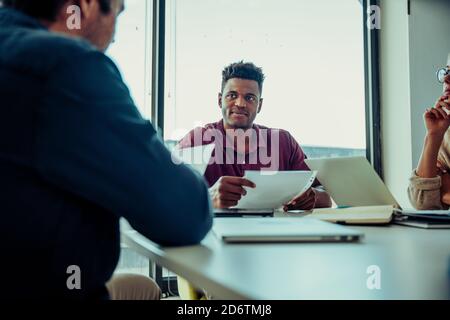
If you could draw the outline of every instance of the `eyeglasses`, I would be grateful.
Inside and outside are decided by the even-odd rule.
[[[443,84],[445,82],[445,78],[449,75],[450,75],[450,70],[447,68],[442,68],[437,71],[437,78],[439,82],[439,83]]]

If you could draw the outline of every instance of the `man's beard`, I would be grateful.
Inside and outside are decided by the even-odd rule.
[[[252,124],[247,123],[245,124],[233,124],[229,125],[234,128],[232,129],[238,129],[247,130],[252,128]]]

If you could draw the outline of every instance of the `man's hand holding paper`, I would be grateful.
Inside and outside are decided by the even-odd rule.
[[[308,207],[308,209],[316,203],[313,198],[315,193],[311,188],[316,176],[316,172],[306,171],[283,171],[275,172],[253,171],[246,171],[244,178],[249,181],[253,182],[257,187],[253,189],[249,189],[245,186],[246,195],[241,197],[235,208],[240,209],[277,209],[289,204],[293,206],[293,201],[295,201],[295,208],[304,207]]]
[[[256,186],[254,183],[244,178],[239,177],[223,176],[209,189],[211,198],[213,203],[213,207],[217,209],[221,209],[228,208],[236,206],[243,196],[244,196],[248,193],[244,187],[255,188]]]
[[[297,210],[310,210],[314,209],[316,204],[317,198],[317,194],[314,188],[311,188],[299,196],[296,197],[286,204],[283,206],[284,211]]]

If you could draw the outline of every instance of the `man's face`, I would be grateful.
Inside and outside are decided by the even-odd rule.
[[[226,83],[222,93],[219,93],[219,105],[222,110],[225,129],[247,129],[251,128],[256,117],[256,116],[261,110],[263,99],[260,97],[261,93],[257,81],[238,78],[232,78]]]
[[[111,10],[107,13],[102,12],[100,9],[88,19],[90,21],[85,21],[86,25],[84,32],[84,37],[88,40],[100,50],[105,52],[111,43],[112,43],[115,33],[117,19],[120,14],[124,9],[124,0],[111,0]]]

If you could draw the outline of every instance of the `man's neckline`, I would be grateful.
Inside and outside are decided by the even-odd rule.
[[[246,130],[255,130],[256,138],[258,142],[258,145],[254,148],[244,153],[240,153],[241,154],[250,154],[258,151],[259,148],[263,148],[267,149],[267,141],[261,137],[260,132],[261,128],[256,124],[252,124],[252,128]],[[240,130],[238,129],[225,129],[224,121],[223,119],[218,122],[218,128],[221,130],[224,135],[224,140],[226,146],[226,139],[229,139],[227,135],[227,130]],[[237,153],[239,153],[235,148],[233,143],[233,151]],[[268,139],[268,134],[264,137]],[[225,146],[224,149],[226,149]],[[269,130],[271,129],[266,129]]]

